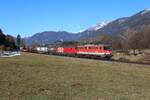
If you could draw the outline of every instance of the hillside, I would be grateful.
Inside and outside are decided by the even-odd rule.
[[[62,39],[63,40],[69,41],[73,40],[77,40],[79,38],[78,35],[71,33],[70,33],[63,31],[56,32],[52,31],[46,31],[44,32],[38,33],[34,35],[31,37],[25,39],[25,40],[27,44],[31,44],[35,42],[40,44],[44,44],[42,43],[46,44],[50,43],[55,42]]]
[[[141,31],[140,28],[141,27],[145,25],[150,25],[150,10],[148,9],[146,9],[130,17],[121,18],[111,22],[112,23],[110,23],[105,27],[104,27],[96,32],[98,33],[96,34],[106,33],[104,34],[116,35],[120,33],[124,33],[128,28],[138,31]]]
[[[3,100],[110,100],[110,99],[114,100],[118,99],[119,100],[134,100],[132,99],[141,100],[146,100],[150,95],[150,79],[149,75],[150,71],[150,67],[144,65],[126,64],[109,62],[105,61],[86,60],[84,59],[82,60],[78,58],[70,58],[50,56],[41,55],[33,54],[22,54],[22,56],[16,57],[12,59],[8,58],[1,58],[0,61],[0,91],[0,99]]]

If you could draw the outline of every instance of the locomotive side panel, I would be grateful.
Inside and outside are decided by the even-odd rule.
[[[89,46],[80,46],[78,49],[78,54],[83,54],[96,55],[102,55],[100,54],[104,53],[102,47],[100,46],[96,46],[93,45]]]
[[[77,53],[77,49],[74,47],[64,47],[64,53],[67,54],[76,54]]]
[[[111,57],[112,55],[112,51],[110,50],[105,49],[103,45],[89,45],[85,46],[80,46],[79,45],[77,54],[84,55],[93,56],[106,57]]]

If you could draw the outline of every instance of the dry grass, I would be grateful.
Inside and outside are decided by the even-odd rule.
[[[122,55],[124,54],[116,55],[116,54],[111,58],[115,60],[125,59],[129,61],[138,61],[143,58],[146,57],[144,56],[140,55],[142,56],[129,55]]]
[[[118,54],[116,53],[115,52],[113,56],[112,59],[117,60],[124,59],[130,61],[137,62],[135,61],[140,61],[146,57],[147,57],[147,54],[150,54],[150,49],[146,49],[142,51],[146,54],[142,55],[128,55],[121,53]]]
[[[148,66],[129,64],[114,63],[105,61],[85,60],[78,59],[74,58],[68,58],[62,57],[48,56],[32,54],[24,54],[20,57],[8,58],[0,58],[0,100],[146,100],[150,100],[150,67]]]

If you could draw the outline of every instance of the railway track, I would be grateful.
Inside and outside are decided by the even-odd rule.
[[[102,59],[94,59],[97,60],[105,61],[112,62],[121,63],[134,64],[146,65],[150,65],[150,57],[148,60],[144,61],[123,61],[111,59],[110,60]]]
[[[145,56],[147,57],[145,58],[141,61],[123,61],[111,59],[95,58],[91,58],[79,57],[73,57],[65,56],[53,55],[56,56],[68,58],[76,58],[83,59],[87,60],[85,59],[91,60],[89,59],[94,60],[95,60],[99,61],[97,60],[101,61],[114,62],[118,63],[122,63],[135,64],[146,65],[150,65],[150,54],[149,56]]]
[[[92,58],[78,57],[65,56],[55,55],[51,55],[57,57],[71,58],[77,58],[87,60],[85,59],[89,60],[92,59],[90,60],[95,60],[99,61],[97,60],[103,61],[112,62],[121,63],[134,64],[146,65],[150,65],[150,54],[148,55],[144,58],[139,61],[123,61],[111,59],[107,60],[109,59],[96,58]],[[39,54],[39,53],[33,53],[35,54]],[[45,54],[43,55],[48,55],[49,54]],[[44,54],[40,54],[41,55],[42,55]]]

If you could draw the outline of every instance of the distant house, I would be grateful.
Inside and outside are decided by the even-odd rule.
[[[42,53],[44,53],[48,52],[48,47],[43,47],[45,46],[41,47],[40,46],[35,48],[37,52]]]

